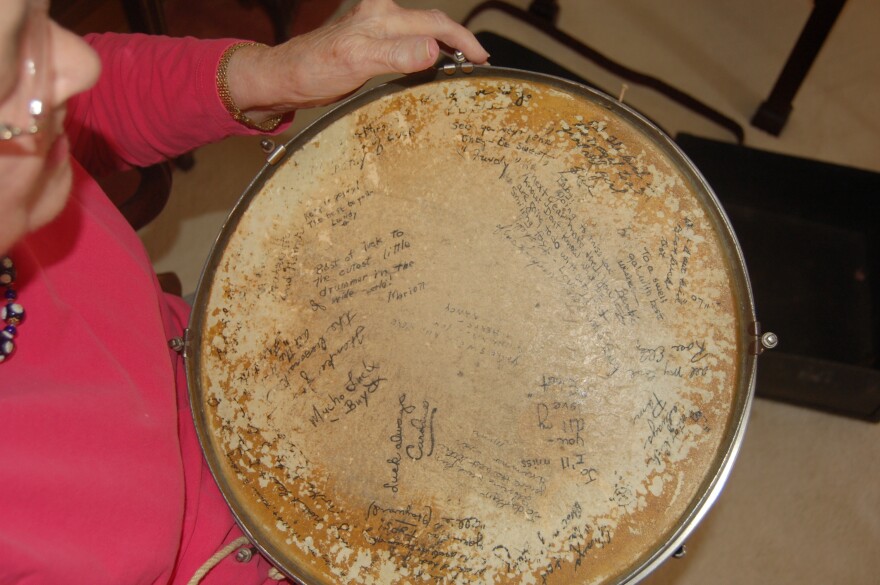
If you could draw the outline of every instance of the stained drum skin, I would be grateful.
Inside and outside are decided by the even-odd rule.
[[[618,583],[648,559],[703,496],[728,448],[741,381],[741,316],[729,254],[700,188],[677,160],[630,120],[593,100],[537,81],[474,76],[418,85],[378,98],[334,120],[283,162],[246,206],[218,257],[205,300],[197,380],[207,428],[206,451],[241,522],[282,568],[307,583],[386,585],[408,583],[527,584]]]

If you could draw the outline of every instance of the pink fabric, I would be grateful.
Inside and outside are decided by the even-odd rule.
[[[215,92],[214,75],[219,58],[231,40],[203,41],[137,36],[103,35],[88,39],[102,57],[104,72],[98,86],[69,104],[68,131],[73,147],[75,181],[69,204],[55,221],[18,244],[10,253],[19,274],[18,293],[28,316],[19,329],[16,353],[0,369],[0,583],[129,584],[186,583],[200,566],[223,545],[241,536],[202,458],[188,405],[181,357],[169,350],[167,340],[182,333],[189,310],[183,301],[161,294],[147,254],[137,236],[89,175],[132,165],[146,165],[229,135],[249,132],[230,118]],[[244,564],[229,558],[208,574],[203,584],[242,584],[267,582],[268,563],[259,558]]]

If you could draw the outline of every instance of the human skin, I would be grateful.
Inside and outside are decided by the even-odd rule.
[[[416,72],[433,65],[443,45],[461,50],[472,63],[485,63],[489,56],[471,33],[438,11],[407,10],[388,0],[364,0],[336,22],[275,47],[249,46],[234,52],[227,70],[229,91],[237,107],[256,123],[272,116],[302,108],[329,104],[351,93],[373,77],[384,74]],[[0,198],[0,255],[5,254],[20,238],[50,222],[64,208],[71,186],[72,173],[67,142],[62,129],[67,99],[93,86],[101,71],[97,55],[81,38],[50,21],[48,51],[44,65],[50,72],[44,93],[52,106],[44,133],[0,142],[0,177],[4,177]],[[29,12],[44,9],[42,0],[5,0],[0,17],[0,123],[27,124],[26,103],[34,90],[22,78],[23,47],[27,42]]]
[[[44,88],[35,89],[52,105],[43,135],[23,136],[13,140],[0,142],[0,176],[4,180],[0,193],[0,254],[4,253],[21,237],[51,221],[64,207],[70,190],[72,175],[68,154],[68,143],[62,132],[67,99],[93,86],[101,70],[98,57],[81,38],[50,21],[48,33],[50,50],[41,65],[52,71]],[[22,53],[29,14],[34,3],[29,0],[6,0],[0,20],[0,122],[27,124],[26,101],[34,96],[26,94],[34,90],[22,77]]]

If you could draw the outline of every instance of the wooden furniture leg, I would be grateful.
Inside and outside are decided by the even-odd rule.
[[[776,136],[781,133],[793,109],[792,102],[844,6],[847,0],[815,0],[814,8],[770,94],[757,110],[751,120],[752,125]]]

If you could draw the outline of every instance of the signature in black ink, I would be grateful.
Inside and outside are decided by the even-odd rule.
[[[425,456],[432,456],[434,448],[434,428],[433,421],[437,408],[432,408],[428,401],[423,401],[424,414],[420,419],[414,419],[409,422],[418,432],[417,444],[411,444],[406,447],[406,453],[412,460],[420,460]]]
[[[386,460],[386,463],[390,464],[392,477],[391,481],[385,483],[383,487],[392,491],[392,493],[398,493],[399,478],[401,459],[400,453],[403,447],[404,431],[404,418],[415,411],[416,407],[407,403],[406,393],[401,393],[398,400],[399,404],[399,409],[396,423],[395,432],[389,438],[396,451],[393,457]]]

